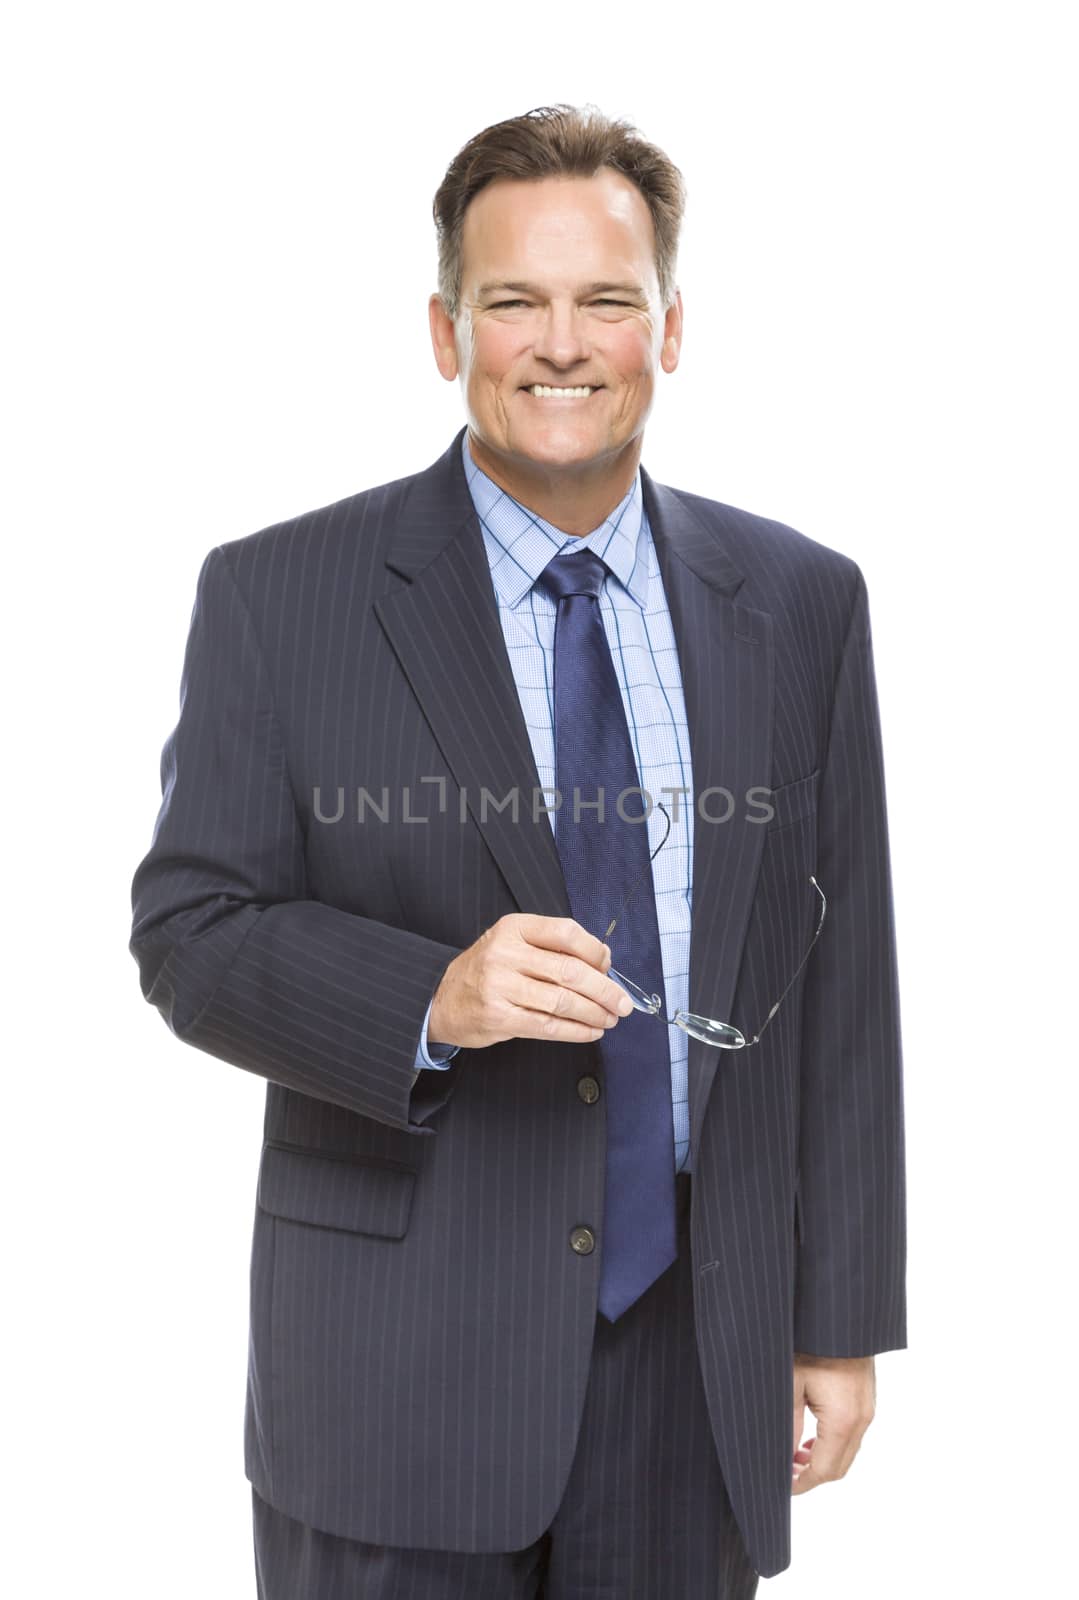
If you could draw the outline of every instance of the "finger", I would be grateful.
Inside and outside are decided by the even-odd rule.
[[[596,1027],[567,1018],[559,1018],[552,1022],[548,1013],[513,1006],[508,1012],[505,1024],[506,1036],[514,1038],[542,1040],[548,1042],[568,1042],[572,1043],[595,1042],[603,1037],[606,1030],[603,1026]]]
[[[614,1016],[628,1015],[634,1007],[622,987],[576,956],[564,953],[533,950],[517,970],[525,975],[571,991],[584,997]]]
[[[617,1015],[606,1007],[572,989],[557,983],[538,980],[521,973],[509,974],[504,987],[504,996],[511,1004],[535,1015],[539,1032],[534,1037],[546,1037],[542,1027],[543,1017],[552,1017],[581,1024],[591,1030],[604,1030],[617,1022]]]
[[[846,1474],[856,1454],[864,1429],[855,1423],[847,1421],[840,1422],[817,1416],[817,1433],[811,1458],[799,1478],[806,1486],[840,1479]]]
[[[518,935],[529,945],[578,957],[590,967],[602,973],[610,964],[610,954],[603,940],[590,933],[571,917],[549,917],[520,913],[516,919]]]
[[[812,1448],[816,1440],[810,1437],[795,1453],[792,1469],[792,1493],[803,1493],[821,1484],[824,1480],[812,1470]]]

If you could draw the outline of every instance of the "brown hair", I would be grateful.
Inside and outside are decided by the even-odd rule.
[[[455,321],[460,309],[463,222],[468,205],[481,188],[494,179],[528,180],[557,175],[594,176],[601,167],[612,168],[636,184],[649,208],[655,233],[655,261],[663,310],[673,303],[676,287],[674,279],[679,235],[686,202],[686,188],[681,172],[658,147],[644,139],[625,119],[611,120],[596,108],[562,104],[540,107],[485,128],[464,145],[451,162],[433,200],[433,211],[438,243],[438,292],[449,317]]]

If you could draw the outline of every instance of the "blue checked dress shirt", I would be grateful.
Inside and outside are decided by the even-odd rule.
[[[465,429],[461,446],[464,469],[482,531],[507,649],[533,751],[539,781],[553,801],[555,765],[552,681],[557,603],[534,583],[554,555],[588,547],[604,558],[610,569],[598,601],[623,698],[641,786],[671,814],[670,834],[652,865],[668,1013],[688,1008],[693,829],[693,784],[688,730],[675,639],[643,500],[639,470],[625,498],[594,531],[574,539],[513,499],[473,462]],[[690,1170],[687,1065],[688,1037],[681,1028],[669,1025],[676,1170]],[[416,1056],[415,1070],[447,1068],[457,1049],[428,1043],[429,1003]],[[648,821],[650,851],[656,849],[667,825],[662,813],[655,807]],[[625,974],[646,986],[648,975]]]

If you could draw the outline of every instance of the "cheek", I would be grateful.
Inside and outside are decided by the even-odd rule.
[[[508,373],[520,364],[519,339],[514,338],[512,329],[496,327],[492,325],[479,332],[476,337],[472,367],[473,376],[489,386],[498,387],[504,383]]]
[[[651,379],[653,371],[653,354],[651,342],[645,329],[628,328],[609,348],[610,359],[613,367],[625,382],[639,382]]]

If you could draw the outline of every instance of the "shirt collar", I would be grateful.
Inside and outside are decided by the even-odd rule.
[[[588,547],[603,558],[612,573],[642,609],[646,607],[648,582],[647,520],[644,514],[639,468],[626,495],[597,528],[582,537],[570,536],[510,496],[474,462],[468,444],[469,433],[466,426],[462,435],[461,451],[466,478],[484,534],[498,549],[491,565],[492,579],[500,602],[513,608],[531,589],[536,579],[557,553]]]

